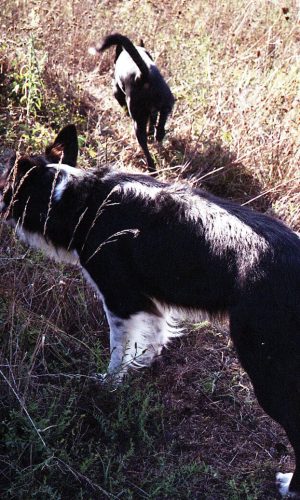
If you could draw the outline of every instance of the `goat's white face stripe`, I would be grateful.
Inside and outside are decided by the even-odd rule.
[[[56,186],[55,188],[53,197],[56,202],[60,201],[60,200],[62,197],[67,185],[69,181],[69,175],[65,175],[61,180]]]
[[[85,175],[85,171],[75,167],[70,166],[66,164],[49,164],[46,166],[54,168],[57,170],[61,171],[64,175],[60,182],[56,185],[53,196],[54,200],[58,202],[61,199],[66,188],[68,183],[72,176],[75,177],[81,177]]]

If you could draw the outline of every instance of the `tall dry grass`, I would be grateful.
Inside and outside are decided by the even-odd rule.
[[[137,3],[132,1],[118,2],[64,1],[54,0],[50,2],[19,2],[14,11],[14,24],[11,23],[12,2],[5,2],[4,15],[7,20],[4,35],[11,55],[26,50],[27,37],[33,35],[38,52],[47,56],[44,68],[46,80],[49,84],[45,92],[57,94],[76,113],[79,101],[86,104],[85,111],[91,117],[86,126],[89,139],[94,138],[99,144],[99,162],[117,160],[123,168],[145,168],[143,157],[136,144],[131,125],[112,98],[110,83],[114,54],[106,53],[103,57],[89,58],[86,48],[109,32],[119,31],[128,35],[137,43],[142,37],[171,86],[177,99],[176,108],[169,126],[169,134],[162,150],[152,145],[163,177],[186,177],[198,184],[202,176],[208,174],[209,188],[246,202],[263,193],[262,204],[253,202],[255,206],[265,208],[273,203],[278,214],[295,227],[299,227],[299,200],[297,196],[299,180],[299,7],[296,2],[245,2],[238,0],[231,2],[166,2],[160,6],[147,0]]]
[[[101,307],[76,270],[49,262],[39,253],[26,250],[6,228],[2,227],[0,267],[0,372],[1,382],[0,409],[0,487],[5,498],[247,498],[274,499],[276,495],[272,481],[268,480],[278,467],[290,469],[292,459],[282,432],[259,411],[246,376],[238,366],[230,345],[220,330],[201,330],[170,348],[171,356],[166,355],[164,369],[140,375],[117,394],[93,386],[92,374],[105,369],[108,355],[107,328]],[[154,57],[176,96],[176,106],[168,125],[168,135],[162,147],[151,144],[161,179],[185,180],[221,195],[278,215],[295,229],[300,230],[299,149],[299,4],[295,1],[192,1],[105,0],[101,2],[72,0],[8,0],[0,2],[0,164],[13,148],[41,151],[62,125],[72,121],[78,125],[81,147],[81,164],[85,167],[115,163],[117,169],[146,170],[145,162],[132,131],[132,124],[113,99],[110,84],[113,62],[112,52],[97,58],[88,57],[87,48],[108,33],[118,31],[139,42],[140,37]]]

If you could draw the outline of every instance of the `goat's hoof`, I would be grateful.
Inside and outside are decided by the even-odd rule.
[[[299,499],[300,497],[300,492],[295,492],[289,491],[289,487],[293,476],[293,473],[277,473],[276,476],[276,485],[282,497]]]

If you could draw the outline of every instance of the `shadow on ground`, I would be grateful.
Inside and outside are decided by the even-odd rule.
[[[196,187],[200,187],[205,189],[218,196],[232,199],[242,204],[257,197],[258,198],[251,203],[251,207],[264,212],[270,208],[271,202],[268,196],[258,197],[262,191],[261,183],[250,173],[242,162],[238,158],[236,153],[217,141],[207,140],[203,142],[199,141],[196,145],[191,143],[188,138],[180,137],[174,137],[169,140],[170,146],[162,154],[166,162],[170,163],[170,172],[172,177],[176,176],[177,180],[183,179],[187,180]],[[178,160],[174,162],[174,156]],[[175,167],[177,162],[178,168]]]

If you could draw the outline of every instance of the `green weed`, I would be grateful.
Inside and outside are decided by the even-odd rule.
[[[28,41],[27,49],[26,53],[21,55],[21,64],[18,60],[15,64],[15,70],[13,76],[12,86],[11,90],[16,99],[26,110],[26,116],[28,121],[32,118],[36,116],[43,106],[44,98],[44,84],[41,75],[43,67],[46,61],[46,54],[38,57],[34,42],[34,38],[30,37]]]

